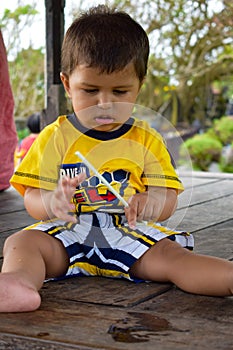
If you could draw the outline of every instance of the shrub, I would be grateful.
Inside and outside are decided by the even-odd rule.
[[[181,157],[183,156],[187,149],[190,155],[193,165],[194,169],[198,170],[207,171],[209,166],[213,162],[218,162],[221,157],[222,145],[220,141],[211,137],[211,136],[206,133],[202,134],[198,134],[191,138],[185,141],[181,147],[180,152]]]
[[[223,148],[223,150],[220,162],[220,169],[224,172],[226,172],[233,173],[233,141],[232,144],[227,146]]]
[[[229,143],[233,142],[233,118],[229,116],[223,116],[222,118],[214,120],[212,128],[209,129],[207,133],[214,138],[216,138],[224,145],[231,144]]]

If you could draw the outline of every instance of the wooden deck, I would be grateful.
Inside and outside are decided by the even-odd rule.
[[[72,279],[60,282],[50,282],[45,284],[41,292],[42,302],[40,309],[35,312],[10,314],[0,314],[0,349],[33,349],[56,350],[77,349],[81,350],[96,349],[135,349],[180,350],[184,349],[207,350],[233,349],[233,298],[221,298],[197,296],[185,293],[170,284],[147,283],[135,284],[127,281],[90,277]],[[196,245],[195,251],[233,260],[233,175],[223,174],[196,173],[192,175],[186,174],[181,176],[187,190],[180,197],[179,209],[170,223],[193,233],[195,237]],[[0,250],[2,250],[4,239],[10,234],[33,222],[24,209],[22,199],[14,190],[10,189],[0,194]]]

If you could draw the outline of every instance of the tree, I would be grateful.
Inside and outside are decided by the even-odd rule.
[[[33,5],[18,6],[13,12],[6,8],[1,19],[0,17],[0,25],[2,32],[6,34],[6,47],[8,55],[10,77],[15,103],[15,116],[27,116],[38,110],[42,110],[44,103],[44,57],[43,48],[38,49],[34,49],[30,46],[26,49],[22,49],[22,38],[21,34],[25,27],[29,29],[36,16],[38,13],[35,9],[35,4]]]
[[[212,107],[212,85],[218,86],[221,91],[226,85],[228,89],[224,97],[229,97],[233,92],[232,82],[233,72],[233,4],[231,0],[110,0],[105,3],[115,4],[118,9],[123,9],[140,22],[149,35],[151,50],[147,79],[138,98],[138,103],[158,111],[168,117],[175,126],[178,121],[185,121],[189,123],[196,119],[201,120],[204,125],[206,116],[214,116],[215,111]],[[15,11],[5,10],[4,14],[0,21],[0,25],[4,33],[5,29],[9,34],[9,43],[6,43],[10,60],[10,72],[12,79],[12,85],[16,102],[16,111],[18,115],[25,115],[25,112],[33,111],[43,108],[43,49],[33,51],[32,46],[21,52],[20,34],[24,28],[29,27],[37,14],[34,5],[18,6]],[[23,85],[23,67],[29,67],[35,71],[32,75],[34,80],[30,80],[29,75]],[[75,3],[77,7],[73,11],[77,13],[91,5],[84,0],[80,0]],[[28,96],[31,96],[31,100],[36,102],[27,106]],[[21,76],[21,80],[17,77],[17,73]],[[25,78],[28,71],[24,71]],[[36,63],[33,68],[33,59]]]
[[[148,107],[163,110],[167,99],[173,102],[173,120],[179,119],[191,122],[196,118],[203,120],[206,115],[207,101],[211,85],[216,81],[228,83],[233,74],[233,4],[231,0],[194,0],[143,0],[139,2],[135,0],[128,1],[117,0],[113,2],[120,8],[124,9],[143,25],[149,36],[151,44],[151,56],[147,81],[139,99],[140,104],[146,102]],[[161,100],[162,104],[158,106]]]
[[[23,117],[28,116],[36,111],[42,110],[44,105],[44,55],[41,49],[33,49],[30,47],[27,49],[23,49],[18,53],[16,57],[13,61],[9,62],[9,69],[11,78],[11,82],[14,96],[15,104],[15,117]]]

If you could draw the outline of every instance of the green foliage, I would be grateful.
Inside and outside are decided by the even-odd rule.
[[[225,163],[223,160],[220,164],[220,167],[221,171],[228,173],[233,173],[233,163],[231,164],[225,164]]]
[[[30,134],[30,132],[28,128],[23,128],[25,129],[17,130],[18,140],[19,142]]]
[[[224,172],[226,172],[233,173],[233,141],[232,143],[223,148],[222,156],[220,162],[220,169]]]
[[[232,1],[218,0],[218,6],[214,6],[214,2],[209,0],[196,1],[176,0],[105,0],[104,2],[112,5],[116,5],[118,9],[126,11],[142,25],[149,35],[151,50],[148,74],[138,99],[138,103],[161,113],[174,123],[184,121],[190,123],[197,117],[204,125],[205,121],[210,88],[213,82],[220,82],[221,89],[227,86],[227,97],[231,97],[233,90],[232,78],[233,74],[233,30],[232,21],[233,5]],[[30,61],[30,54],[26,57],[22,51],[21,33],[26,30],[30,30],[31,25],[36,19],[35,0],[18,1],[18,7],[13,11],[6,9],[0,19],[0,26],[4,35],[5,31],[9,39],[6,43],[8,55],[12,61],[11,74],[14,70],[19,77],[13,76],[12,82],[15,99],[16,115],[27,115],[36,110],[40,110],[43,105],[43,73],[41,73],[41,65],[36,58],[33,65],[33,55]],[[79,13],[93,5],[93,1],[77,0],[74,5],[73,12]],[[29,73],[33,70],[33,79],[26,78],[25,84],[19,79],[24,80],[25,70],[22,71],[23,64]],[[29,97],[31,97],[31,111],[28,104]],[[35,78],[35,71],[38,66],[38,73]],[[17,86],[20,81],[20,87],[24,85],[22,90]],[[23,62],[19,62],[21,56]],[[25,109],[22,102],[25,101]],[[167,91],[166,87],[171,87]],[[170,89],[174,86],[175,90]]]
[[[11,79],[11,83],[15,102],[15,116],[25,117],[31,114],[36,111],[43,109],[44,103],[44,55],[41,49],[36,49],[28,48],[20,51],[17,56],[13,62],[9,62],[9,70]]]
[[[218,140],[213,138],[206,133],[202,134],[199,134],[185,141],[181,148],[180,153],[182,157],[187,148],[190,155],[190,157],[193,163],[194,168],[197,170],[207,171],[209,166],[213,161],[218,162],[221,156],[222,146],[221,142]]]
[[[184,142],[180,150],[181,158],[186,149],[187,149],[189,153],[195,169],[199,170],[208,171],[209,166],[213,162],[218,162],[220,170],[224,172],[233,172],[233,117],[224,116],[223,117],[213,122],[213,126],[205,133],[200,135],[196,135]]]
[[[214,120],[212,128],[209,129],[208,132],[209,135],[217,139],[224,145],[226,145],[232,142],[233,142],[233,118],[231,117],[225,116],[219,119],[215,120]]]
[[[148,76],[145,83],[145,87],[139,97],[141,103],[160,112],[168,118],[181,121],[191,122],[196,119],[200,120],[204,126],[208,109],[213,102],[210,95],[210,90],[213,82],[219,81],[222,89],[229,87],[225,94],[230,98],[233,90],[232,78],[233,74],[233,28],[232,23],[233,5],[232,1],[219,0],[216,7],[214,1],[204,0],[200,1],[172,0],[133,0],[129,1],[121,0],[114,1],[121,8],[125,10],[141,23],[149,35],[151,47],[151,52]],[[166,95],[161,92],[166,85],[171,86],[175,85],[177,101],[168,91]],[[179,103],[179,114],[177,119],[177,102]],[[159,93],[155,95],[154,90],[159,88]],[[168,78],[168,82],[164,84],[164,77]],[[151,104],[144,104],[144,101],[148,102]],[[215,110],[213,116],[216,117]]]
[[[5,9],[3,14],[0,18],[0,26],[3,36],[8,56],[9,71],[15,104],[15,116],[25,117],[36,111],[43,109],[44,105],[44,53],[42,48],[38,49],[34,49],[30,46],[26,49],[22,49],[22,39],[21,34],[25,29],[30,30],[30,26],[36,18],[38,12],[35,8],[36,1],[31,1],[31,4],[27,4],[23,5],[19,0],[19,6],[13,10]]]
[[[33,7],[36,5],[26,5],[22,6],[18,6],[15,10],[11,11],[10,9],[6,8],[3,13],[2,17],[0,17],[0,24],[1,30],[4,30],[7,26],[11,25],[14,26],[17,24],[22,24],[23,20],[25,23],[32,22],[28,19],[35,16],[39,12]]]
[[[4,39],[8,57],[12,57],[16,56],[19,51],[20,51],[22,46],[22,42],[21,33],[26,29],[30,30],[30,28],[38,12],[35,8],[35,3],[34,1],[29,5],[21,5],[20,2],[18,7],[11,11],[11,10],[7,8],[5,9],[2,17],[0,17],[0,28],[3,34]],[[7,34],[5,37],[5,32]]]
[[[7,8],[4,11],[3,15],[1,19],[0,26],[2,27],[6,26],[6,25],[10,18],[11,19],[18,23],[21,21],[21,16],[28,16],[37,14],[38,12],[39,11],[35,10],[34,6],[30,5],[23,5],[25,6],[20,6],[18,7],[13,11]]]

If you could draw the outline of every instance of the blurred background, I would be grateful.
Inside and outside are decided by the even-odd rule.
[[[142,25],[148,34],[151,48],[148,75],[137,102],[140,105],[155,111],[164,116],[184,140],[202,134],[220,142],[215,148],[221,148],[210,162],[219,162],[227,147],[232,149],[233,135],[233,61],[233,2],[229,0],[128,0],[103,1],[65,0],[65,30],[81,11],[98,4],[105,4],[113,5],[127,12]],[[45,26],[45,1],[15,0],[0,3],[0,25],[7,51],[10,76],[15,103],[14,117],[20,139],[26,132],[25,127],[25,118],[36,111],[44,110],[45,103],[45,61],[46,49]],[[223,118],[227,117],[228,124],[224,126],[230,135],[226,141],[221,140],[215,124]],[[207,155],[214,146],[208,144]],[[198,167],[202,170],[208,170],[209,165],[204,167]],[[66,110],[70,110],[69,101],[67,101]],[[202,139],[201,145],[208,142]],[[189,152],[192,152],[191,146]]]

